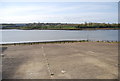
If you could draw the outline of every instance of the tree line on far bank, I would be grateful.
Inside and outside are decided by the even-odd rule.
[[[41,30],[46,29],[74,29],[72,30],[77,29],[75,30],[80,29],[117,29],[120,27],[118,25],[120,24],[112,23],[113,24],[105,23],[90,23],[84,22],[86,23],[78,24],[74,24],[60,23],[30,23],[23,26],[15,26],[15,24],[2,24],[3,28],[2,26],[2,29],[19,29],[28,30],[37,29]]]

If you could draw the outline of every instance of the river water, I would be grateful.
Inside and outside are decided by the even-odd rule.
[[[29,42],[33,42],[40,41],[38,42],[51,41],[55,41],[70,40],[86,40],[99,41],[97,40],[102,41],[118,41],[118,30],[0,30],[0,44],[11,43]]]

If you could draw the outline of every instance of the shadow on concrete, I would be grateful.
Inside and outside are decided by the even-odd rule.
[[[0,47],[0,54],[4,52],[6,49],[7,51],[7,47]]]
[[[17,73],[16,72],[22,64],[26,63],[26,61],[27,61],[31,58],[33,57],[25,56],[24,52],[21,52],[23,53],[13,56],[15,57],[9,57],[11,58],[6,57],[2,58],[2,79],[15,79],[19,78],[19,79],[23,77],[15,77],[13,76]],[[2,51],[2,53],[6,51],[7,49],[7,47],[4,47],[0,48],[1,49],[3,50],[0,50],[1,53]],[[22,57],[19,56],[22,55]]]
[[[20,77],[15,77],[13,76],[17,73],[16,72],[22,64],[23,64],[29,59],[25,57],[23,58],[3,58],[2,61],[2,78],[5,79],[15,79],[19,78],[19,79],[23,77],[18,76]]]
[[[21,65],[25,62],[25,58],[4,58],[2,62],[3,62],[2,65],[3,65],[2,68],[3,68],[2,71],[2,78],[5,79],[13,79],[16,72],[20,65]],[[23,78],[21,77],[15,77],[18,78]]]

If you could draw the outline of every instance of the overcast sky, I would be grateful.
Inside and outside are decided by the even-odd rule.
[[[109,23],[117,23],[118,21],[118,5],[117,0],[113,0],[116,2],[112,2],[112,0],[107,0],[104,3],[105,0],[102,1],[104,2],[79,2],[78,0],[69,0],[75,2],[42,2],[35,0],[29,0],[32,2],[25,2],[25,0],[21,2],[14,2],[14,0],[8,1],[9,0],[4,1],[1,1],[0,6],[0,11],[1,9],[0,16],[0,23],[22,23],[39,22],[51,22],[68,23],[74,23],[91,22]],[[111,2],[108,2],[109,1]]]

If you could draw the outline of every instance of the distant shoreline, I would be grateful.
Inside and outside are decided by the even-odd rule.
[[[112,24],[108,23],[92,23],[88,22],[90,23],[85,22],[85,23],[78,24],[74,24],[70,23],[72,24],[66,23],[33,23],[19,24],[6,24],[8,23],[1,24],[1,29],[14,29],[29,30],[91,30],[106,29],[119,29],[118,25],[120,24],[116,23],[110,23]]]
[[[75,29],[11,29],[8,28],[4,29],[0,29],[1,30],[119,30],[120,28],[87,28]]]

